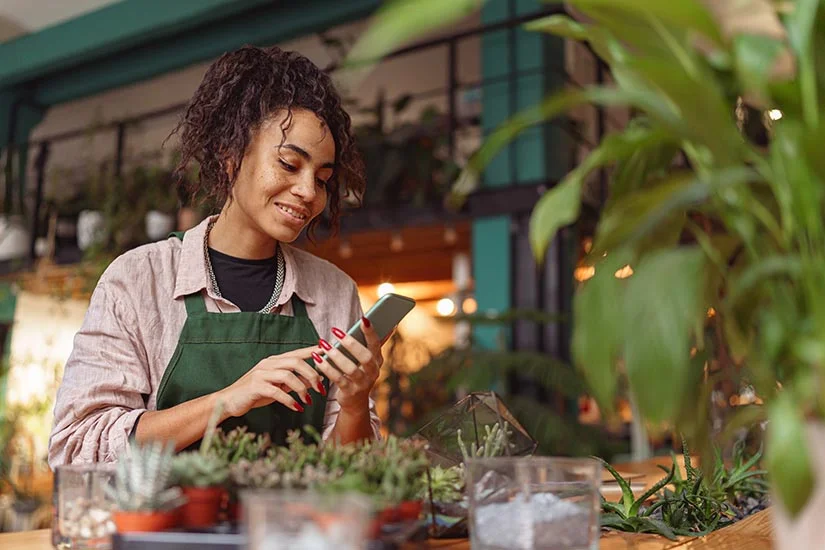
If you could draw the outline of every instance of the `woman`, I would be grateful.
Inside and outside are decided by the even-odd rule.
[[[334,265],[288,245],[328,207],[333,224],[338,222],[340,202],[346,192],[361,196],[364,188],[363,166],[355,146],[349,118],[329,77],[303,56],[273,48],[246,47],[221,57],[210,67],[179,124],[182,155],[176,174],[182,175],[194,160],[201,170],[189,193],[209,197],[224,205],[220,213],[183,234],[127,252],[113,262],[98,282],[58,392],[48,457],[51,467],[74,462],[115,461],[131,440],[174,440],[179,451],[199,441],[213,409],[222,402],[222,428],[244,425],[254,432],[269,432],[276,443],[283,442],[287,431],[312,423],[328,438],[344,443],[378,436],[378,420],[369,396],[381,366],[380,342],[366,319],[363,323],[367,347],[343,333],[362,315],[355,283]],[[351,361],[329,344],[339,339],[358,362]]]

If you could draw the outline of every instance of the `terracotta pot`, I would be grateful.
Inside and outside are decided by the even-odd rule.
[[[182,491],[188,502],[181,507],[181,517],[183,526],[187,528],[205,528],[210,527],[218,523],[221,502],[224,496],[224,489],[221,487],[208,487],[204,488],[196,487],[182,487]]]
[[[423,504],[422,501],[405,501],[400,503],[398,507],[399,514],[402,521],[415,520],[419,518],[421,513]]]
[[[807,428],[807,444],[815,481],[813,492],[805,507],[796,518],[791,518],[781,503],[779,496],[774,492],[772,500],[774,504],[771,508],[773,516],[775,549],[782,550],[817,549],[825,548],[825,524],[822,520],[822,512],[825,508],[825,423],[808,423]]]
[[[114,512],[112,518],[116,526],[118,532],[122,533],[139,532],[153,532],[162,531],[174,528],[178,525],[179,515],[177,510],[163,512],[157,511],[120,511]]]

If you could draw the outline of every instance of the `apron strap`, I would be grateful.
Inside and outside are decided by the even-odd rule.
[[[308,317],[306,307],[304,302],[298,298],[297,294],[293,294],[291,301],[293,312],[294,317]]]
[[[207,311],[204,299],[200,291],[186,296],[184,298],[186,310],[189,316],[200,313],[206,313]]]

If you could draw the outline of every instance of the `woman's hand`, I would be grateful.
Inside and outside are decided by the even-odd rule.
[[[309,389],[325,394],[321,375],[304,361],[310,357],[319,349],[315,347],[300,349],[263,359],[234,383],[219,392],[219,397],[224,402],[225,414],[233,417],[242,416],[252,409],[278,402],[295,411],[303,412],[304,407],[289,394],[294,391],[305,404],[312,404]]]
[[[311,353],[317,367],[338,388],[337,401],[343,411],[362,412],[368,410],[369,396],[378,378],[383,361],[381,350],[382,343],[368,319],[362,318],[362,329],[367,345],[363,345],[354,338],[336,327],[332,329],[333,334],[356,361],[350,360],[344,353],[334,348],[326,340],[321,339],[319,344],[326,354],[326,358],[322,358],[318,353]]]

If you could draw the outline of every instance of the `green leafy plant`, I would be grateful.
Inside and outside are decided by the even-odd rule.
[[[228,479],[229,473],[228,463],[221,457],[210,454],[203,454],[199,452],[183,452],[175,456],[172,465],[172,478],[175,484],[184,487],[209,487],[220,486]]]
[[[435,466],[430,468],[429,477],[429,487],[423,486],[418,498],[424,500],[430,498],[436,503],[453,503],[460,502],[464,496],[465,478],[465,473],[463,464],[450,467]]]
[[[247,432],[247,427],[243,426],[234,429],[228,432],[217,430],[208,451],[220,457],[229,463],[236,463],[242,460],[254,460],[265,455],[267,451],[271,446],[271,440],[268,434],[255,434]]]
[[[484,425],[484,433],[480,445],[472,440],[469,451],[462,436],[462,431],[459,427],[457,431],[457,439],[459,448],[465,461],[471,458],[484,457],[494,457],[501,456],[506,454],[506,446],[513,434],[508,423],[506,421],[503,427],[497,422],[491,425]],[[514,445],[509,443],[511,447]]]
[[[620,500],[615,503],[602,499],[602,506],[603,512],[600,519],[602,527],[637,533],[652,533],[661,535],[675,541],[677,537],[673,530],[663,521],[653,516],[658,506],[643,506],[647,501],[659,491],[672,481],[676,467],[675,463],[668,475],[659,481],[638,498],[635,499],[630,483],[626,480],[611,466],[606,462],[600,459],[604,467],[609,471],[621,488],[622,495]]]
[[[164,511],[173,510],[185,502],[180,488],[173,486],[172,469],[174,447],[172,443],[151,442],[142,445],[132,444],[128,453],[121,457],[116,466],[115,487],[108,486],[104,487],[121,511]]]
[[[825,396],[821,382],[825,367],[825,159],[820,150],[825,128],[821,106],[825,92],[820,45],[825,41],[825,6],[819,1],[741,3],[727,12],[700,0],[644,1],[569,0],[581,20],[558,14],[532,23],[529,28],[587,44],[609,68],[613,83],[557,92],[519,114],[493,132],[471,161],[457,185],[460,194],[473,190],[491,159],[525,129],[544,123],[581,104],[630,108],[636,117],[624,130],[610,134],[570,173],[539,200],[531,219],[531,246],[540,260],[560,228],[579,219],[583,193],[595,170],[611,167],[610,196],[598,222],[589,260],[596,273],[574,296],[573,356],[603,411],[610,411],[625,378],[644,419],[674,425],[710,459],[709,394],[716,377],[728,375],[753,386],[764,403],[768,423],[767,466],[782,505],[794,517],[804,508],[815,486],[805,423],[825,419]],[[625,281],[614,277],[615,270],[630,264],[635,274]],[[717,354],[695,362],[712,343]],[[704,338],[705,326],[713,327],[713,341]],[[759,28],[746,27],[751,19],[765,23]],[[441,2],[431,0],[428,7],[439,11]],[[738,413],[727,424],[739,425]],[[381,20],[369,35],[380,33]]]
[[[420,498],[426,485],[426,472],[428,461],[422,445],[392,436],[380,441],[370,441],[344,445],[322,445],[319,434],[308,426],[303,433],[296,431],[289,433],[286,446],[272,447],[264,457],[253,460],[242,459],[230,466],[230,479],[235,490],[242,488],[311,488],[324,491],[355,491],[369,496],[379,505],[394,505],[402,501]]]

